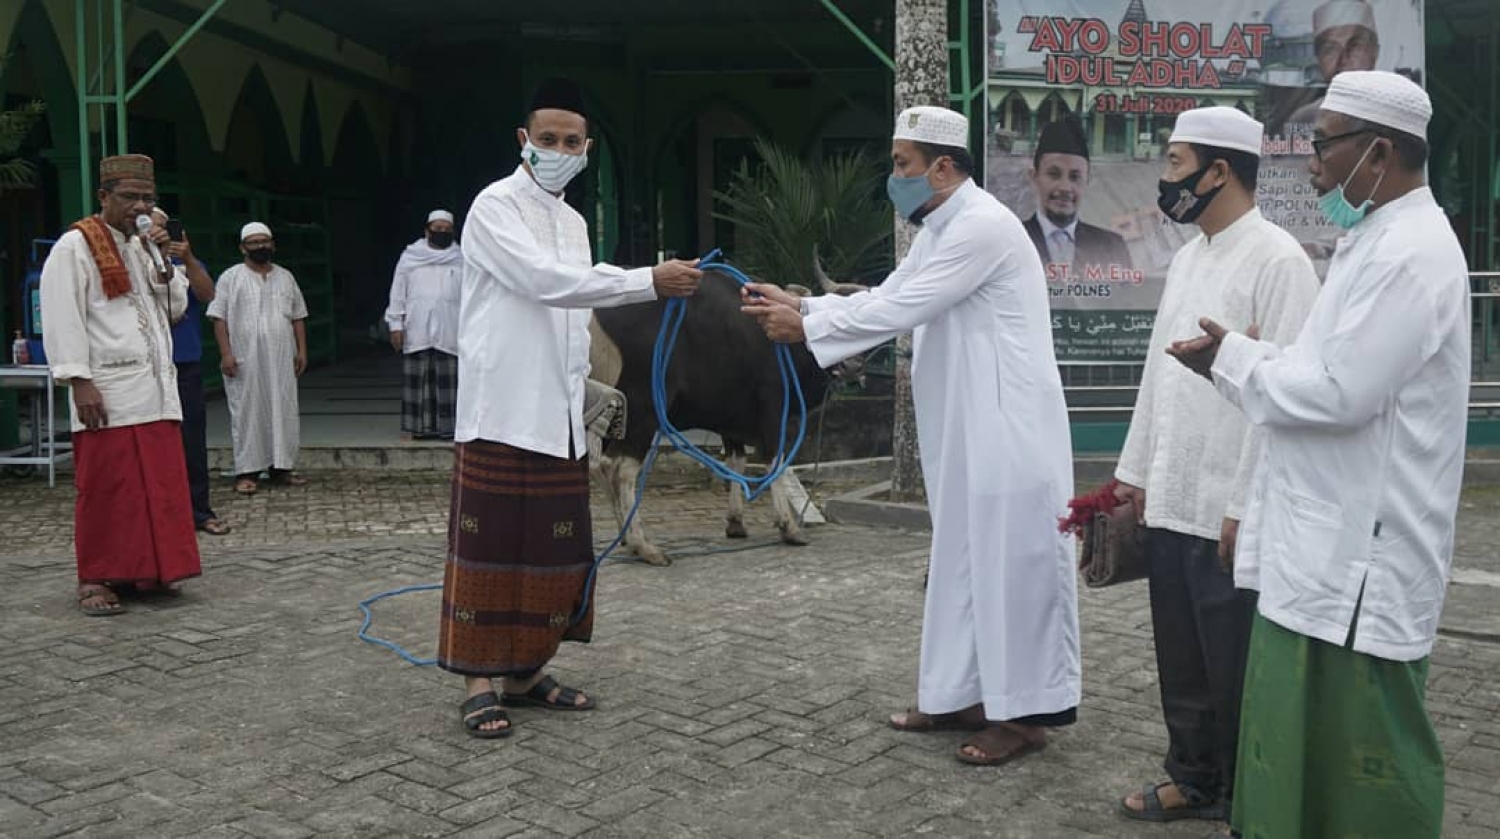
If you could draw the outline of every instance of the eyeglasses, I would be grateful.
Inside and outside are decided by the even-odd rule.
[[[149,193],[135,193],[129,192],[111,191],[110,195],[117,198],[127,204],[143,203],[149,206],[154,206],[157,202],[159,196]]]
[[[1316,157],[1321,162],[1324,158],[1327,146],[1339,140],[1355,136],[1362,134],[1371,133],[1372,129],[1364,128],[1318,139],[1313,139],[1312,144]]]

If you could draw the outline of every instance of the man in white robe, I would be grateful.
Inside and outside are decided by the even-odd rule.
[[[405,247],[395,269],[385,317],[392,347],[403,355],[402,439],[425,438],[452,438],[454,430],[458,359],[457,339],[462,275],[464,262],[461,247],[455,242],[453,214],[439,208],[430,212],[422,237]]]
[[[957,751],[963,762],[996,766],[1045,747],[1045,728],[1075,722],[1081,687],[1074,550],[1057,526],[1073,490],[1069,422],[1054,353],[1046,283],[1041,259],[1016,215],[973,183],[967,119],[948,109],[918,106],[899,115],[892,145],[893,174],[887,188],[899,214],[923,226],[905,259],[879,287],[847,297],[797,298],[772,285],[753,285],[746,293],[745,308],[776,342],[804,341],[825,367],[914,330],[913,388],[922,464],[934,529],[923,625],[917,710],[893,716],[890,724],[904,730],[970,729],[978,732]]]
[[[587,166],[589,121],[581,90],[565,79],[550,79],[538,86],[516,138],[522,162],[511,175],[484,188],[466,215],[465,260],[458,340],[459,358],[455,469],[437,665],[465,678],[466,698],[460,707],[460,721],[467,735],[488,740],[514,733],[505,707],[529,706],[572,713],[594,709],[593,698],[543,672],[563,641],[587,642],[592,638],[594,549],[592,540],[584,408],[589,361],[591,309],[694,294],[702,275],[694,263],[675,261],[630,270],[593,261],[586,222],[562,197],[569,182]]]
[[[1297,341],[1284,349],[1203,318],[1204,337],[1176,342],[1168,352],[1214,383],[1220,394],[1266,431],[1265,454],[1255,474],[1235,557],[1237,583],[1260,591],[1245,680],[1232,827],[1247,837],[1399,836],[1408,839],[1438,839],[1443,827],[1444,759],[1424,703],[1426,678],[1449,576],[1465,455],[1472,335],[1468,265],[1450,223],[1425,182],[1431,101],[1420,87],[1394,72],[1346,71],[1333,79],[1318,115],[1309,167],[1325,216],[1348,232],[1338,246],[1324,285]]]
[[[1242,682],[1254,607],[1254,591],[1236,588],[1231,568],[1220,559],[1231,555],[1264,432],[1251,430],[1240,412],[1216,395],[1211,385],[1164,354],[1169,341],[1197,334],[1197,318],[1206,315],[1238,328],[1258,325],[1263,339],[1282,346],[1295,339],[1320,288],[1313,265],[1295,238],[1263,217],[1256,206],[1256,184],[1263,138],[1263,125],[1236,108],[1218,106],[1189,110],[1179,116],[1168,146],[1158,205],[1169,220],[1198,226],[1201,232],[1177,252],[1170,265],[1129,430],[1116,470],[1117,496],[1133,500],[1147,527],[1145,544],[1161,701],[1168,734],[1167,782],[1150,784],[1121,801],[1121,813],[1132,819],[1159,822],[1190,818],[1224,820],[1231,800]]]
[[[308,365],[305,321],[309,313],[293,273],[274,263],[275,243],[271,230],[264,223],[252,222],[242,227],[240,248],[245,257],[242,264],[226,270],[219,278],[215,296],[206,313],[213,321],[230,413],[236,477],[235,491],[246,496],[257,491],[260,473],[267,472],[274,483],[299,486],[308,482],[293,471],[300,446],[300,422],[297,381]]]
[[[46,354],[55,380],[69,387],[77,495],[74,533],[80,610],[93,617],[122,614],[118,589],[171,589],[172,583],[199,575],[201,568],[179,427],[182,415],[172,357],[171,326],[187,309],[187,276],[161,256],[168,234],[158,227],[143,235],[138,219],[147,218],[157,199],[153,160],[143,155],[118,155],[101,160],[99,172],[99,213],[74,223],[50,252],[41,274],[41,303]]]

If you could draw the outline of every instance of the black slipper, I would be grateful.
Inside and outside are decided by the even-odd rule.
[[[510,736],[514,731],[507,713],[493,690],[470,698],[461,705],[461,722],[469,736],[482,739],[496,739]],[[506,723],[505,727],[485,730],[480,726],[501,721]]]
[[[596,706],[592,698],[587,698],[585,703],[581,705],[575,704],[580,692],[572,688],[565,687],[559,688],[557,681],[550,676],[545,676],[530,689],[523,694],[503,693],[503,699],[506,705],[513,707],[533,706],[558,711],[592,711]],[[555,700],[549,701],[548,697],[554,689],[558,689],[558,694]]]

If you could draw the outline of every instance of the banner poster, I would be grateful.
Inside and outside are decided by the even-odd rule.
[[[1021,217],[1047,268],[1057,353],[1060,363],[1142,361],[1170,259],[1199,229],[1169,221],[1155,206],[1167,141],[1178,113],[1202,105],[1238,107],[1266,124],[1257,200],[1264,215],[1299,238],[1322,275],[1340,232],[1321,217],[1306,167],[1311,152],[1312,123],[1330,77],[1346,69],[1391,69],[1421,82],[1424,63],[1422,0],[986,0],[987,97],[985,187]]]

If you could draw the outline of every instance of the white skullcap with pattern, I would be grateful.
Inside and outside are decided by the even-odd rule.
[[[937,145],[969,149],[969,126],[967,118],[960,113],[944,108],[932,106],[918,106],[903,110],[897,119],[893,139],[927,143]]]

